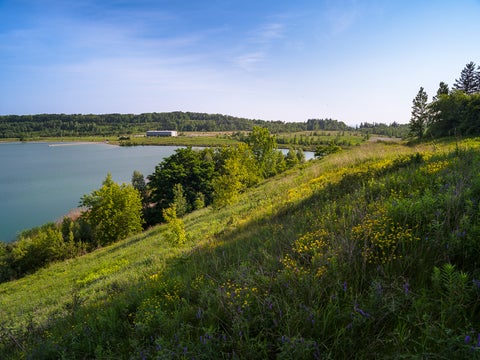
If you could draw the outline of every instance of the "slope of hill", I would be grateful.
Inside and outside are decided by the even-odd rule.
[[[121,242],[76,259],[52,265],[20,280],[0,285],[0,353],[3,358],[129,359],[290,358],[474,358],[480,355],[479,295],[480,175],[480,140],[464,140],[410,147],[395,143],[366,143],[351,150],[313,161],[271,179],[242,194],[239,203],[218,210],[202,209],[183,218],[188,237],[186,245],[178,246],[168,242],[168,228],[163,225]]]

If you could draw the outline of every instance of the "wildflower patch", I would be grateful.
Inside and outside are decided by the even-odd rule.
[[[375,265],[386,264],[396,260],[402,258],[401,246],[418,241],[419,239],[414,233],[414,229],[393,221],[388,215],[384,208],[380,208],[375,212],[366,216],[362,223],[352,228],[352,237],[355,242],[362,245],[362,257],[366,263]]]
[[[245,284],[240,284],[232,280],[228,280],[221,285],[220,290],[226,307],[230,308],[237,312],[242,312],[248,308],[252,303],[252,302],[258,295],[258,288],[254,286],[249,286]]]
[[[292,253],[284,256],[282,260],[282,264],[287,271],[299,276],[309,273],[313,273],[316,277],[321,277],[326,271],[332,255],[332,250],[330,244],[330,240],[332,236],[326,229],[321,229],[316,231],[307,233],[297,239],[292,246]]]

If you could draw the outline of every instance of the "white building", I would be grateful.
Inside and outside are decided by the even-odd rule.
[[[151,130],[146,132],[146,136],[148,137],[155,136],[161,136],[168,137],[172,136],[173,137],[177,136],[177,131],[171,130]]]

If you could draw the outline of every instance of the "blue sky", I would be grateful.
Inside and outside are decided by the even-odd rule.
[[[0,0],[0,114],[73,113],[131,113],[177,111],[193,111],[225,114],[266,120],[305,121],[310,118],[334,118],[353,125],[365,122],[409,122],[412,100],[422,85],[431,99],[442,80],[451,86],[469,60],[480,65],[480,0],[433,1],[387,0],[383,1],[327,0],[156,0]]]

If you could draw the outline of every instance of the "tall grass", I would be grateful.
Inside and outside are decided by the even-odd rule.
[[[160,226],[122,242],[68,262],[56,264],[15,282],[0,284],[0,352],[6,358],[29,357],[39,359],[62,358],[140,359],[187,358],[285,358],[326,359],[349,358],[476,358],[480,353],[479,299],[480,287],[478,264],[480,220],[478,213],[480,201],[480,154],[478,140],[407,147],[399,144],[367,143],[354,149],[311,162],[264,182],[242,194],[237,204],[220,209],[203,209],[182,218],[188,241],[182,246],[168,240],[168,228]]]

